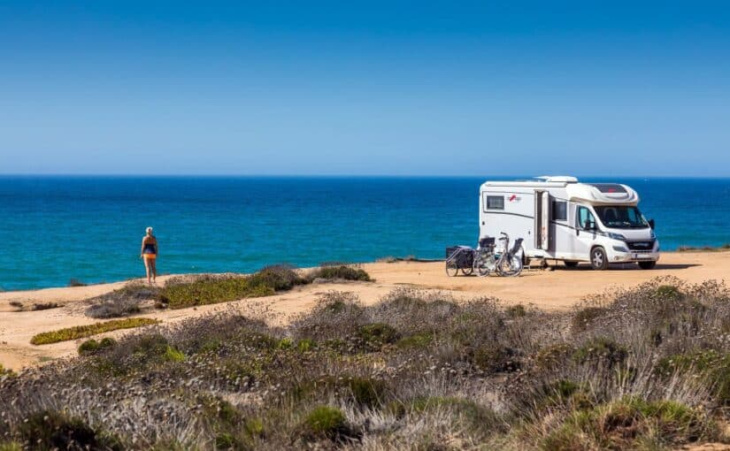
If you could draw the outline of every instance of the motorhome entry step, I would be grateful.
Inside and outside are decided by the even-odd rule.
[[[546,269],[548,266],[547,260],[543,257],[532,257],[529,258],[525,267],[528,270]]]

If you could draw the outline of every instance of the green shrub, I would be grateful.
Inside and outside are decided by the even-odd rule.
[[[9,369],[4,368],[2,364],[0,364],[0,377],[6,376],[10,376],[14,375],[14,372]]]
[[[345,416],[339,409],[329,406],[319,406],[309,413],[302,424],[302,437],[307,441],[314,441],[318,439],[325,438],[338,442],[346,442],[356,437],[352,429],[348,426]]]
[[[399,338],[398,332],[390,325],[383,323],[372,323],[370,324],[366,324],[360,327],[357,332],[357,336],[364,342],[365,346],[371,350],[380,350],[384,345],[395,343]]]
[[[152,362],[181,362],[186,360],[185,354],[170,344],[166,338],[159,334],[139,336],[137,343],[132,348],[132,354],[145,361]]]
[[[351,267],[343,265],[338,266],[324,266],[313,271],[307,276],[310,281],[317,279],[335,280],[339,279],[343,280],[360,281],[364,281],[368,282],[372,280],[367,272],[361,269]]]
[[[304,400],[318,400],[324,397],[331,396],[341,399],[346,399],[353,402],[357,408],[372,408],[380,406],[387,397],[387,385],[383,380],[367,377],[342,376],[338,377],[329,376],[313,380],[304,381],[289,388],[288,393],[288,398],[295,402],[300,402]]]
[[[421,332],[423,333],[418,333],[408,336],[403,337],[396,342],[396,345],[401,348],[426,348],[433,342],[434,338],[432,333],[426,332]]]
[[[294,286],[306,283],[307,281],[298,275],[294,269],[285,265],[277,265],[266,267],[249,277],[249,284],[254,287],[259,286],[268,287],[274,289],[274,291],[284,291],[291,290]]]
[[[185,354],[175,348],[168,345],[165,351],[164,357],[166,361],[175,362],[181,362],[185,360]]]
[[[611,340],[602,337],[596,338],[589,341],[575,351],[572,356],[575,361],[581,364],[589,363],[598,364],[598,363],[610,366],[616,365],[624,362],[628,356],[628,352],[626,348]]]
[[[238,441],[236,439],[232,434],[228,433],[221,433],[216,436],[215,441],[215,450],[225,450],[236,449],[238,445]]]
[[[197,352],[202,353],[217,353],[223,346],[223,342],[219,338],[215,337],[211,337],[204,340],[198,347]]]
[[[172,308],[182,308],[226,302],[247,298],[260,297],[273,295],[278,291],[290,290],[297,285],[308,282],[301,277],[290,267],[284,265],[268,266],[257,273],[247,276],[224,277],[204,276],[192,281],[187,281],[178,278],[169,280],[158,295],[160,304]]]
[[[116,341],[110,337],[104,337],[101,341],[97,342],[95,339],[91,339],[84,342],[79,346],[78,351],[79,355],[92,354],[98,352],[98,351],[112,347],[116,345]]]
[[[681,298],[682,294],[678,287],[670,285],[662,285],[656,288],[656,296],[661,299],[670,300],[677,300]]]
[[[280,349],[291,349],[293,346],[293,340],[290,338],[284,338],[278,341],[277,348]]]
[[[31,344],[36,345],[48,344],[84,338],[91,336],[116,330],[141,327],[161,323],[157,320],[144,318],[128,318],[130,319],[119,320],[97,323],[85,326],[78,326],[50,332],[46,332],[35,335],[31,340]]]
[[[578,310],[573,317],[571,325],[574,332],[579,332],[587,330],[594,321],[608,312],[608,309],[601,307],[587,307]]]
[[[534,358],[534,363],[536,368],[544,370],[552,370],[563,366],[577,350],[572,345],[565,343],[560,343],[540,349]]]
[[[486,343],[472,350],[471,350],[469,359],[473,365],[482,370],[492,372],[513,372],[521,368],[521,363],[512,349],[502,346],[497,343]]]
[[[314,409],[306,418],[305,422],[311,431],[318,435],[327,435],[338,430],[345,426],[346,422],[346,419],[343,413],[337,408],[328,406],[321,406]]]
[[[544,437],[539,446],[543,449],[636,449],[642,444],[653,443],[658,449],[667,446],[675,447],[703,439],[711,439],[717,437],[717,427],[707,416],[674,401],[657,401],[649,402],[635,398],[628,398],[588,410],[572,412],[559,427]]]
[[[586,387],[570,380],[564,379],[563,379],[544,385],[542,389],[543,396],[536,407],[538,411],[558,407],[563,407],[571,411],[587,409],[594,407],[595,403],[594,397]]]
[[[347,384],[352,393],[353,399],[358,406],[372,408],[380,405],[383,401],[385,397],[386,385],[382,381],[370,378],[365,378],[355,377],[348,380]]]
[[[527,315],[527,311],[525,307],[521,304],[510,306],[505,309],[505,314],[510,318],[516,318],[523,317]]]
[[[297,343],[297,349],[301,352],[308,352],[312,350],[316,347],[316,342],[310,339],[306,339],[299,340]]]
[[[160,334],[147,334],[139,337],[133,345],[132,348],[132,354],[140,356],[160,356],[164,355],[169,347],[168,340]]]
[[[244,423],[244,430],[247,435],[251,437],[262,437],[264,434],[264,424],[262,420],[258,418],[248,418]]]
[[[269,296],[274,294],[275,290],[272,286],[266,285],[259,279],[253,279],[254,275],[247,277],[235,277],[217,278],[205,277],[191,283],[167,283],[160,294],[161,300],[171,308],[175,309],[226,302],[247,298]]]

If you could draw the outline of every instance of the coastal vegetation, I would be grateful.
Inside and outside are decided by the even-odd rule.
[[[726,251],[730,250],[730,243],[728,243],[718,246],[699,246],[701,247],[681,245],[677,247],[677,252],[711,252]]]
[[[346,265],[335,265],[333,266],[323,266],[312,271],[307,276],[307,281],[310,283],[319,279],[330,280],[368,281],[373,281],[365,270]]]
[[[35,303],[30,306],[29,311],[37,311],[53,309],[62,307],[62,305],[54,302],[47,302],[43,303]],[[10,307],[14,307],[16,312],[26,311],[26,308],[22,302],[16,301],[9,302]]]
[[[128,319],[110,321],[81,326],[77,326],[38,334],[32,337],[31,344],[36,345],[43,345],[89,337],[95,335],[122,329],[128,329],[152,325],[160,323],[159,320],[144,318],[126,318]]]
[[[4,368],[4,367],[1,363],[0,365],[0,377],[7,376],[14,374],[11,370]]]
[[[687,284],[665,277],[636,287],[593,297],[569,312],[550,313],[522,305],[507,307],[488,297],[459,302],[444,294],[398,289],[368,307],[351,293],[332,291],[323,294],[312,310],[292,318],[287,326],[275,326],[234,312],[218,313],[101,342],[88,341],[79,348],[80,357],[25,371],[10,380],[0,379],[0,446],[90,449],[511,449],[515,450],[604,449],[669,449],[708,442],[729,442],[724,433],[730,399],[730,291],[722,283]]]
[[[89,285],[75,278],[71,278],[69,281],[68,286],[71,287],[83,287]]]
[[[297,286],[322,281],[354,281],[367,282],[372,280],[365,270],[345,264],[327,265],[308,271],[298,271],[288,265],[275,265],[266,267],[252,275],[218,275],[180,276],[171,278],[161,287],[152,286],[141,283],[130,283],[119,289],[95,298],[91,300],[91,305],[86,311],[86,315],[97,319],[116,318],[130,316],[141,312],[141,304],[146,301],[153,301],[158,308],[178,309],[227,302],[242,299],[269,296],[278,292],[290,290]]]

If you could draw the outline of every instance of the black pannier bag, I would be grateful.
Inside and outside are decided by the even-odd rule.
[[[474,253],[473,249],[466,246],[454,246],[446,248],[446,259],[448,260],[453,257],[457,268],[467,268],[473,266]]]
[[[494,237],[484,237],[479,240],[479,247],[481,248],[485,248],[494,247],[496,242]]]

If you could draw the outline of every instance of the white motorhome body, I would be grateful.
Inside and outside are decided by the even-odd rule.
[[[625,185],[606,183],[579,183],[575,177],[541,177],[534,181],[488,181],[480,187],[480,237],[499,237],[501,232],[509,234],[512,239],[523,238],[523,252],[526,259],[536,258],[562,260],[570,267],[582,262],[590,262],[595,269],[606,269],[609,263],[638,262],[642,268],[649,269],[654,267],[659,258],[659,245],[652,228],[637,208],[639,197],[635,190]]]

